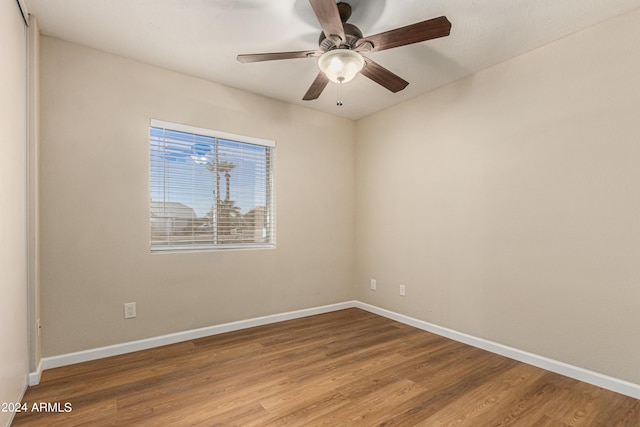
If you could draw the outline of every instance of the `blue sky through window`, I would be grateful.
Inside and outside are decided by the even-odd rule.
[[[202,218],[209,214],[215,204],[216,177],[215,166],[217,161],[220,179],[220,199],[224,200],[229,189],[229,200],[234,201],[241,213],[245,214],[255,207],[267,205],[268,157],[268,147],[229,140],[152,127],[150,133],[151,148],[150,183],[151,189],[150,193],[152,202],[181,203],[194,209],[197,217]],[[229,172],[230,180],[227,186],[223,165],[235,165]]]

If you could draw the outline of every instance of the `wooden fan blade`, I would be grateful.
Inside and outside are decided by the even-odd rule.
[[[403,90],[409,83],[403,79],[370,59],[365,57],[366,66],[360,71],[361,74],[379,84],[394,93]]]
[[[313,100],[318,98],[324,89],[327,85],[329,81],[328,77],[321,71],[319,73],[304,96],[302,100]]]
[[[432,39],[448,36],[450,34],[451,22],[444,16],[435,18],[410,25],[363,38],[362,42],[369,41],[373,45],[371,52],[379,51],[420,42]]]
[[[269,53],[247,54],[241,54],[237,56],[237,61],[244,63],[248,63],[266,61],[276,60],[291,59],[312,57],[319,56],[324,52],[320,50],[312,50],[310,51],[303,51],[285,52]]]
[[[336,35],[340,37],[342,41],[346,40],[344,29],[337,5],[335,0],[309,0],[312,7],[326,37],[330,37],[332,35]]]

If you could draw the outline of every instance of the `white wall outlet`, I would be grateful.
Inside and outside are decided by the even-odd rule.
[[[405,285],[400,285],[399,288],[399,293],[401,296],[405,296],[405,292],[406,290]]]
[[[376,279],[371,279],[370,282],[370,289],[372,290],[376,290],[377,288],[377,286]]]
[[[126,319],[131,318],[135,318],[136,316],[136,304],[137,303],[134,302],[130,303],[125,303],[124,306],[124,318]]]

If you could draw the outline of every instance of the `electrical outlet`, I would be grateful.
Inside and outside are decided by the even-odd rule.
[[[130,303],[125,303],[124,306],[124,318],[126,319],[131,318],[135,318],[136,316],[136,304],[137,303],[134,302]]]
[[[370,282],[370,289],[375,291],[377,288],[377,286],[376,279],[371,279]]]
[[[399,288],[399,292],[401,296],[405,296],[405,292],[406,290],[405,285],[400,285]]]

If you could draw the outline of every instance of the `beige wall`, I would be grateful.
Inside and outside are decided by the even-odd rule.
[[[355,160],[354,156],[355,122],[290,105],[43,36],[41,43],[41,119],[40,196],[42,320],[43,324],[42,353],[45,357],[228,322],[353,299]],[[271,250],[224,251],[175,254],[149,254],[149,118],[164,120],[277,141],[276,185],[277,197],[277,249]],[[123,320],[123,303],[137,301],[137,319]]]
[[[356,281],[360,300],[449,328],[640,384],[640,321],[640,125],[640,10],[577,34],[360,121],[357,130]],[[368,290],[371,277],[377,278],[378,291]],[[399,297],[398,284],[406,284],[406,297]]]
[[[0,43],[2,50],[0,57],[0,126],[2,133],[0,140],[0,403],[16,402],[20,398],[26,386],[28,369],[27,340],[27,298],[25,216],[26,190],[25,186],[26,168],[26,35],[24,21],[15,1],[0,1]],[[0,412],[0,425],[7,425],[13,414],[7,412]]]

